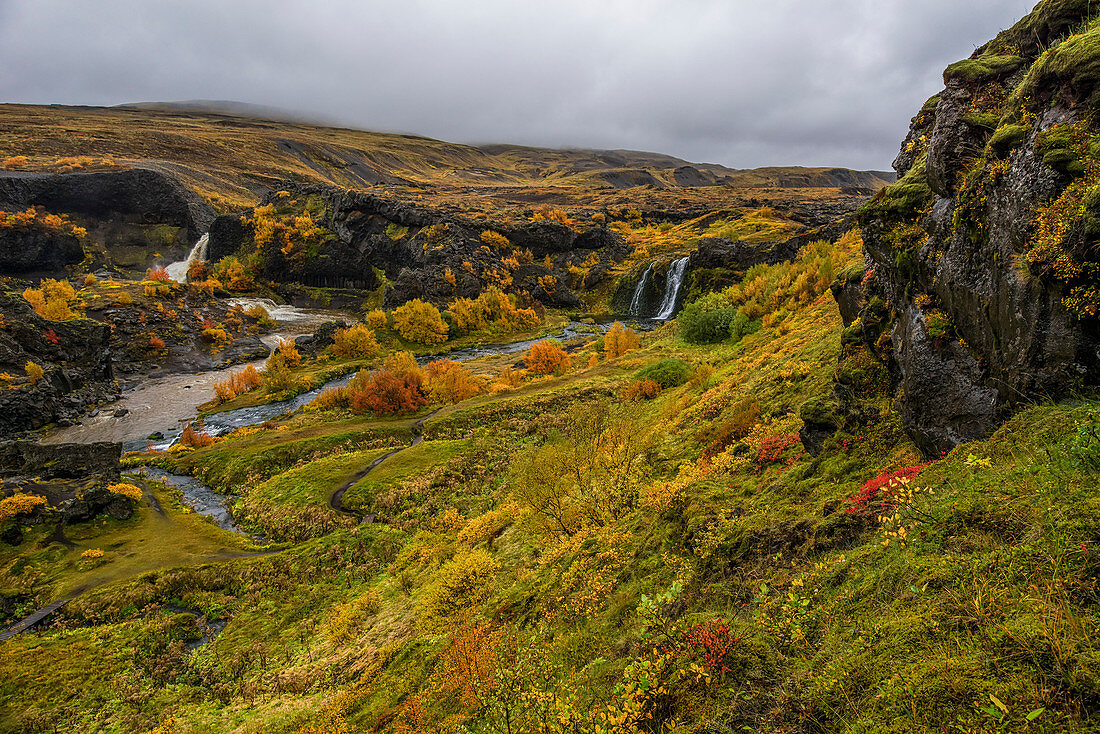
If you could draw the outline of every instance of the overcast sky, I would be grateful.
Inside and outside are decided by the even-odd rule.
[[[0,0],[0,102],[108,105],[137,101],[232,100],[304,111],[319,118],[365,129],[410,132],[457,142],[505,142],[557,147],[625,148],[654,151],[741,168],[789,164],[888,169],[913,113],[942,86],[941,70],[1026,14],[1036,0],[469,0],[314,0],[305,3],[280,0]]]

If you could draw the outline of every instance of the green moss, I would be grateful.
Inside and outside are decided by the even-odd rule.
[[[1095,107],[1100,101],[1100,28],[1092,28],[1086,32],[1071,37],[1042,55],[1034,65],[1015,96],[1022,98],[1031,98],[1034,102],[1049,98],[1047,93],[1059,89],[1067,90],[1077,99]]]
[[[926,179],[926,158],[922,155],[899,181],[881,190],[866,204],[858,211],[861,224],[877,220],[894,222],[914,219],[919,216],[922,210],[931,204],[934,195]]]
[[[843,420],[838,411],[835,399],[830,395],[823,395],[812,398],[801,405],[799,409],[799,416],[805,423],[831,426],[837,429],[843,425]]]
[[[963,60],[948,66],[944,73],[945,79],[958,79],[970,84],[982,84],[1009,75],[1023,66],[1023,59],[1016,55],[983,55],[977,58]]]
[[[1030,129],[1027,125],[1019,124],[1006,124],[996,129],[987,144],[994,154],[1001,157],[1005,156],[1025,139]]]

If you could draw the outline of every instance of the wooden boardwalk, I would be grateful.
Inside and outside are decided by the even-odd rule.
[[[58,600],[40,609],[16,623],[16,624],[0,633],[0,642],[6,641],[19,634],[26,631],[39,623],[70,602],[72,597]]]

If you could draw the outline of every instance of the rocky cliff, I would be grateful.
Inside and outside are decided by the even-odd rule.
[[[7,376],[0,384],[0,438],[62,420],[73,419],[86,411],[89,406],[110,399],[117,394],[112,367],[110,347],[111,330],[108,325],[87,318],[61,322],[43,320],[20,295],[8,292],[0,292],[0,376]],[[43,369],[41,378],[26,380],[28,361]]]
[[[1096,382],[1100,358],[1100,128],[1094,118],[1100,99],[1100,10],[1085,0],[1045,0],[1025,19],[944,72],[945,89],[927,102],[915,118],[894,165],[901,179],[875,196],[860,213],[869,275],[847,278],[834,289],[847,310],[846,358],[871,356],[889,368],[905,427],[926,454],[935,456],[957,444],[988,435],[1007,414],[1023,402],[1062,396]]]
[[[100,172],[55,174],[0,171],[0,210],[18,211],[37,206],[50,213],[69,215],[87,231],[87,237],[81,240],[59,233],[0,231],[0,271],[7,273],[61,275],[66,266],[77,264],[90,254],[92,267],[107,265],[143,273],[146,268],[184,258],[194,242],[208,229],[215,216],[212,208],[175,176],[158,170],[135,168]]]
[[[319,287],[375,289],[385,283],[385,304],[391,308],[415,297],[443,304],[456,297],[476,297],[484,288],[494,285],[548,305],[580,306],[569,268],[586,263],[585,287],[590,287],[604,275],[612,262],[623,259],[629,252],[619,235],[605,226],[548,220],[510,221],[477,220],[367,193],[288,183],[265,199],[264,206],[244,214],[218,217],[211,227],[208,256],[211,263],[231,255],[257,262],[265,278],[282,283],[292,282]],[[300,239],[292,232],[281,247],[258,235],[257,216],[268,216],[271,228],[287,227],[306,211],[320,228],[315,234]]]

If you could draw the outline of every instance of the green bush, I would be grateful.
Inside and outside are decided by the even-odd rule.
[[[684,360],[673,358],[662,360],[639,371],[636,376],[638,381],[651,380],[659,384],[663,390],[679,386],[687,382],[693,374],[693,366]]]
[[[706,344],[722,342],[729,338],[731,325],[738,314],[738,309],[733,305],[721,293],[711,293],[685,306],[682,312],[676,319],[680,336],[686,342],[696,344]]]

